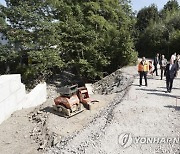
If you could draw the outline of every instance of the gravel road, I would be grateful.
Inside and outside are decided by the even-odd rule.
[[[149,76],[148,83],[148,87],[143,86],[141,87],[138,86],[139,81],[139,77],[136,78],[130,88],[128,93],[124,97],[122,101],[122,97],[125,93],[121,93],[103,110],[86,126],[82,129],[67,137],[62,138],[61,142],[48,150],[47,154],[58,153],[66,154],[70,153],[103,154],[123,154],[121,153],[130,154],[140,154],[163,153],[172,153],[180,154],[180,108],[180,81],[180,77],[176,78],[174,84],[174,88],[171,94],[165,92],[165,80],[159,80],[160,77],[153,77]]]

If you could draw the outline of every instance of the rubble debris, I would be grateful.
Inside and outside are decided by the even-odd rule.
[[[115,93],[119,93],[121,92],[131,85],[134,79],[134,75],[132,75],[121,71],[123,70],[120,69],[107,76],[101,80],[97,82],[92,85],[94,90],[94,94],[95,93],[106,95]]]

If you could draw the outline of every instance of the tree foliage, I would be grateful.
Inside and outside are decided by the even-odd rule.
[[[147,26],[144,26],[144,30],[139,32],[137,36],[136,48],[139,53],[140,56],[143,56],[152,57],[158,52],[162,54],[165,54],[167,58],[171,57],[169,56],[175,52],[179,53],[179,43],[176,43],[179,41],[180,19],[180,10],[178,2],[175,0],[172,1],[169,1],[165,4],[163,9],[158,12],[159,16],[158,20],[154,20],[150,22]],[[136,24],[138,28],[139,26],[139,22],[138,21],[140,18],[137,17],[137,22]],[[144,19],[149,17],[150,15],[143,14],[144,18]],[[143,9],[139,11],[141,13],[145,10]],[[143,19],[141,19],[141,21],[143,24]]]
[[[24,81],[28,82],[37,79],[47,79],[52,75],[66,69],[70,70],[82,79],[94,80],[103,77],[105,74],[110,73],[120,67],[136,62],[137,58],[137,50],[140,56],[152,57],[157,52],[169,56],[174,52],[178,52],[180,39],[179,35],[180,27],[180,8],[177,0],[171,0],[166,3],[162,10],[158,11],[157,5],[153,4],[140,10],[136,17],[132,11],[129,0],[105,0],[101,1],[95,0],[88,1],[78,0],[75,1],[71,0],[66,1],[64,0],[6,0],[7,7],[0,6],[0,31],[8,38],[9,44],[5,46],[0,45],[0,64],[1,74],[8,73],[21,73]]]
[[[116,70],[119,67],[132,63],[136,60],[137,56],[136,52],[134,50],[134,46],[132,38],[132,28],[134,24],[134,20],[132,16],[132,12],[128,1],[124,0],[118,1],[119,0],[112,1],[108,0],[100,1],[95,0],[91,1],[85,1],[79,0],[75,1],[71,0],[66,1],[64,0],[44,0],[46,1],[38,0],[21,0],[17,1],[13,0],[6,0],[7,7],[1,6],[1,11],[7,20],[8,26],[3,28],[2,28],[8,39],[11,45],[11,50],[16,51],[17,55],[16,59],[17,63],[16,68],[12,71],[20,72],[25,80],[39,78],[47,78],[58,70],[60,71],[67,68],[71,68],[77,74],[81,77],[92,80],[103,76],[103,72],[108,72]]]
[[[148,27],[151,22],[155,22],[157,21],[159,17],[158,10],[156,5],[152,4],[151,6],[147,7],[145,7],[138,12],[137,17],[137,21],[136,26],[138,31],[139,30],[141,32],[142,32]]]
[[[177,0],[169,0],[164,6],[162,10],[159,12],[161,13],[159,13],[161,18],[164,19],[166,18],[168,14],[172,14],[174,12],[178,11],[180,8]]]

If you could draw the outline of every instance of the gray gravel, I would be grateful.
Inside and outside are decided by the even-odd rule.
[[[126,143],[129,147],[125,149],[122,145],[123,141],[118,139],[120,135],[130,133],[132,137],[157,137],[161,138],[172,137],[180,137],[179,107],[174,105],[176,100],[179,95],[179,86],[180,88],[179,77],[175,80],[175,87],[170,95],[164,92],[165,88],[165,80],[159,80],[157,76],[148,80],[148,87],[138,87],[139,77],[135,77],[137,69],[134,66],[121,70],[125,77],[116,72],[115,75],[111,75],[100,81],[94,84],[97,93],[98,92],[106,94],[119,91],[115,89],[122,89],[117,94],[115,99],[111,102],[97,114],[94,117],[90,122],[81,129],[76,131],[70,135],[65,136],[55,145],[47,149],[46,154],[119,154],[150,154],[161,153],[180,154],[180,149],[179,144],[165,144],[163,143],[159,144],[133,143],[128,139]],[[105,84],[112,83],[118,85],[116,81],[116,75],[121,77],[119,82],[126,81],[122,86],[116,86],[112,89],[112,85],[103,88]],[[134,83],[131,82],[134,77]]]
[[[94,84],[93,86],[96,93],[105,94],[119,93],[118,94],[118,95],[113,101],[109,103],[109,105],[102,110],[95,116],[91,122],[82,129],[73,133],[72,135],[62,138],[61,141],[54,146],[48,149],[47,154],[64,153],[106,153],[101,146],[101,139],[105,138],[106,134],[106,130],[110,128],[109,127],[114,118],[114,109],[120,104],[128,90],[128,88],[132,83],[134,79],[135,72],[134,70],[134,74],[129,74],[122,70],[117,70],[117,71],[108,76]],[[97,148],[98,146],[98,150],[96,151],[92,150]],[[125,69],[126,70],[130,68]],[[135,68],[132,69],[135,70]]]
[[[119,69],[111,74],[107,76],[101,80],[93,84],[93,86],[94,92],[99,94],[103,94],[108,95],[106,94],[120,93],[128,87],[133,81],[136,74],[135,75],[134,69],[131,73],[133,67],[125,67],[127,68]]]

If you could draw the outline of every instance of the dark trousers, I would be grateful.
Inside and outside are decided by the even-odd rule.
[[[140,85],[142,85],[142,79],[144,76],[145,81],[145,85],[147,85],[147,72],[141,71],[143,72],[139,72],[140,74]]]
[[[166,83],[167,91],[171,91],[172,90],[173,82],[174,78],[172,78],[166,77]]]
[[[165,68],[163,68],[165,67],[161,68],[161,81],[164,75]]]
[[[154,68],[153,73],[156,72],[156,76],[158,76],[157,65],[154,65]]]

